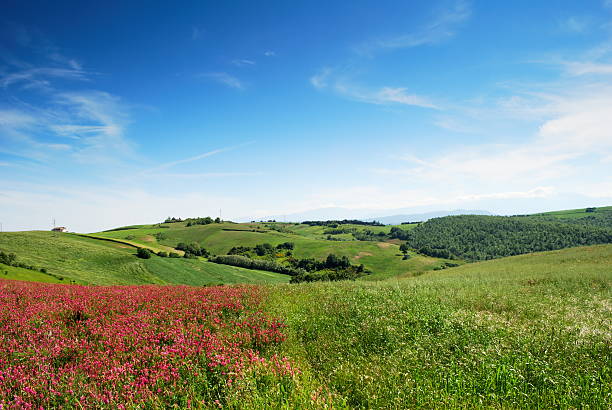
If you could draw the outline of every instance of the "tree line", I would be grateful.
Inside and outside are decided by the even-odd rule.
[[[423,254],[435,257],[473,261],[484,260],[533,252],[553,250],[582,245],[612,243],[612,229],[576,224],[571,224],[550,220],[536,220],[532,218],[474,215],[461,215],[430,219],[402,235],[408,246]]]
[[[214,223],[219,223],[224,222],[218,217],[214,219],[208,216],[206,217],[201,217],[189,218],[183,219],[175,217],[168,217],[163,223],[173,223],[186,222],[186,226],[188,227],[196,225],[206,225]]]
[[[311,226],[324,226],[333,228],[337,228],[338,226],[347,224],[369,226],[383,226],[385,225],[377,221],[373,221],[369,222],[358,220],[351,220],[345,219],[343,220],[337,220],[315,221],[304,221],[301,223]]]

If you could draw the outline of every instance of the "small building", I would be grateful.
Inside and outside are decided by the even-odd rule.
[[[67,228],[65,227],[55,227],[51,230],[54,232],[67,232]]]

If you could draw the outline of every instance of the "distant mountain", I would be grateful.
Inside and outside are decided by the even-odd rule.
[[[385,224],[391,224],[395,225],[404,222],[422,222],[434,218],[455,215],[493,215],[490,212],[482,210],[453,210],[451,211],[440,211],[412,214],[402,214],[369,218],[365,219],[365,221],[373,221],[375,220]]]
[[[469,214],[488,215],[493,215],[489,212],[480,210],[449,210],[435,211],[423,213],[407,213],[411,210],[403,209],[380,210],[364,209],[350,209],[338,207],[330,207],[328,208],[321,208],[297,213],[282,215],[274,215],[261,218],[257,218],[257,220],[274,220],[280,222],[300,222],[310,220],[331,220],[356,219],[366,221],[371,221],[375,220],[387,224],[399,224],[402,222],[418,222],[425,221],[432,218],[453,215]],[[238,221],[248,221],[248,218],[239,218]]]

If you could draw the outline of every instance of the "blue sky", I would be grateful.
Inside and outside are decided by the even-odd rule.
[[[155,222],[170,215],[185,216],[223,215],[227,219],[252,219],[330,207],[345,207],[351,215],[384,215],[399,210],[484,209],[501,214],[612,204],[612,1],[447,1],[259,2],[155,2],[4,2],[0,30],[0,220],[5,230],[48,229],[52,219],[76,231],[90,231],[127,224]]]

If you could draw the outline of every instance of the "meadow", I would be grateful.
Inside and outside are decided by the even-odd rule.
[[[0,318],[3,349],[0,358],[0,404],[7,406],[146,406],[284,408],[447,408],[482,407],[505,408],[610,408],[612,394],[610,285],[612,281],[612,244],[524,255],[464,265],[456,268],[384,280],[247,287],[124,286],[112,287],[43,284],[0,280]]]
[[[274,287],[266,303],[270,314],[283,317],[288,327],[287,341],[279,346],[279,354],[289,356],[306,379],[318,386],[315,395],[317,405],[359,408],[452,408],[461,407],[527,408],[609,408],[612,401],[611,333],[612,315],[610,288],[612,281],[612,244],[511,257],[492,261],[469,264],[408,279],[394,279],[378,282],[321,283]]]

